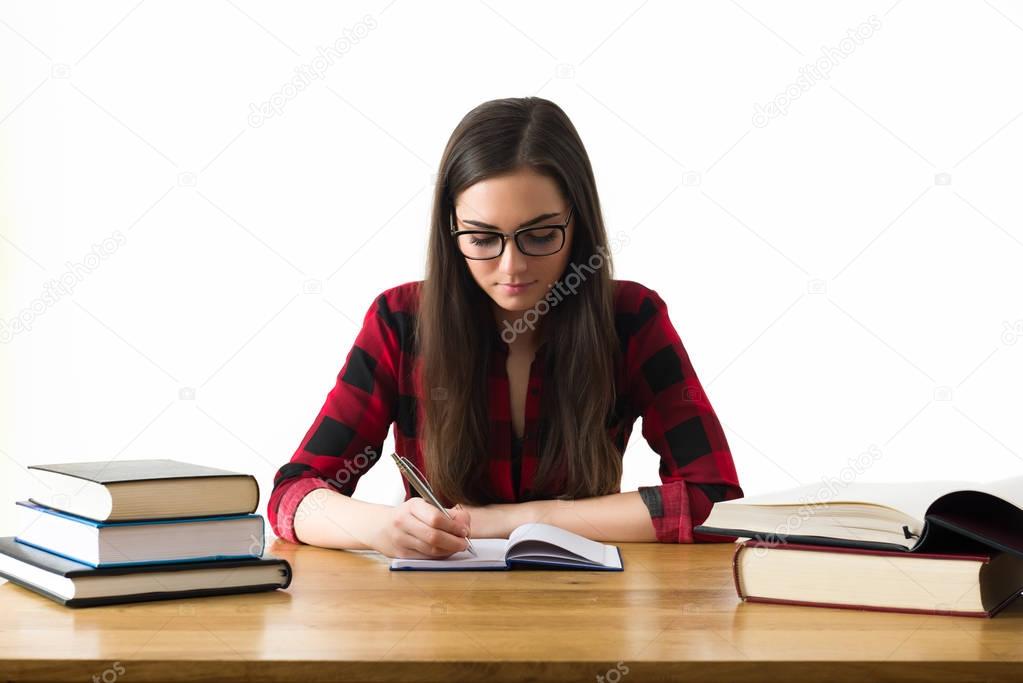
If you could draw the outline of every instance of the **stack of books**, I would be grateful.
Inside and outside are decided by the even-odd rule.
[[[732,563],[736,594],[746,601],[902,612],[991,617],[1014,601],[1023,589],[1023,476],[987,482],[930,481],[906,483],[872,483],[852,481],[831,486],[816,484],[765,495],[716,502],[704,523],[694,528],[699,533],[739,537]]]
[[[264,555],[264,519],[255,513],[260,495],[255,477],[174,460],[146,460],[66,463],[28,467],[46,493],[17,503],[17,536],[0,538],[0,577],[71,607],[262,591],[288,587],[292,569],[286,560]]]

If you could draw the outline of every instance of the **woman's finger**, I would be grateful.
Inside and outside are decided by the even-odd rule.
[[[459,550],[448,550],[434,546],[429,542],[411,533],[406,532],[400,542],[407,548],[411,550],[422,559],[443,559],[457,552]]]
[[[400,537],[396,543],[397,552],[396,557],[400,558],[415,559],[438,559],[436,553],[428,553],[429,546],[414,536],[403,531]]]
[[[471,530],[472,526],[471,521],[471,516],[468,510],[461,506],[461,504],[458,504],[452,509],[452,513],[456,520],[462,524],[467,530],[469,535],[471,535]]]
[[[436,554],[441,552],[452,553],[464,550],[466,546],[466,540],[460,535],[454,535],[443,530],[429,525],[428,523],[413,516],[405,527],[405,531],[434,549],[433,553]]]
[[[451,535],[458,537],[464,537],[465,533],[465,527],[464,523],[454,519],[450,519],[436,507],[424,500],[419,499],[421,504],[414,504],[411,508],[411,512],[413,516],[429,526],[443,531]]]

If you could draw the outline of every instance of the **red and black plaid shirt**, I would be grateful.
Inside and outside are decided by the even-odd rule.
[[[659,542],[671,543],[733,540],[693,532],[693,527],[703,522],[713,502],[743,496],[724,432],[703,390],[677,332],[668,317],[666,304],[655,291],[633,281],[615,280],[615,320],[624,359],[615,379],[621,408],[615,410],[617,422],[609,427],[609,434],[623,455],[636,417],[642,417],[642,435],[660,458],[660,485],[639,487]],[[350,497],[360,476],[379,458],[387,432],[394,423],[395,451],[425,470],[418,433],[421,422],[420,401],[411,370],[415,354],[412,332],[417,311],[420,280],[387,289],[373,301],[333,388],[290,462],[278,469],[267,508],[270,525],[278,536],[297,543],[293,528],[294,513],[303,496],[315,489],[329,486]],[[489,380],[490,447],[489,486],[494,504],[527,501],[538,464],[537,431],[540,425],[539,405],[545,379],[544,354],[537,352],[531,368],[525,410],[525,431],[521,451],[513,459],[513,437],[506,361],[508,349],[495,324],[495,340]],[[403,478],[407,499],[415,492]]]

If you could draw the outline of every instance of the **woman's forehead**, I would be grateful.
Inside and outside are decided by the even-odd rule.
[[[462,191],[455,199],[455,206],[461,218],[472,218],[495,224],[518,225],[543,213],[559,212],[565,209],[563,198],[554,179],[532,172],[518,172],[481,180]]]

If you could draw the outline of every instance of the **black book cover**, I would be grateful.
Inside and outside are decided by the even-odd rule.
[[[71,579],[84,576],[102,576],[177,571],[189,571],[219,568],[223,569],[261,565],[277,565],[284,578],[282,583],[264,584],[223,588],[215,588],[168,592],[156,592],[67,600],[0,570],[0,576],[68,607],[74,607],[170,599],[174,598],[254,592],[288,587],[292,579],[292,569],[287,560],[270,556],[258,558],[186,562],[162,563],[142,565],[94,568],[18,542],[12,537],[1,537],[0,542],[0,555],[5,555],[60,576]]]
[[[31,465],[27,468],[52,472],[103,484],[171,479],[217,477],[245,477],[255,479],[250,475],[168,459],[149,459],[143,460],[106,461],[35,465]]]

